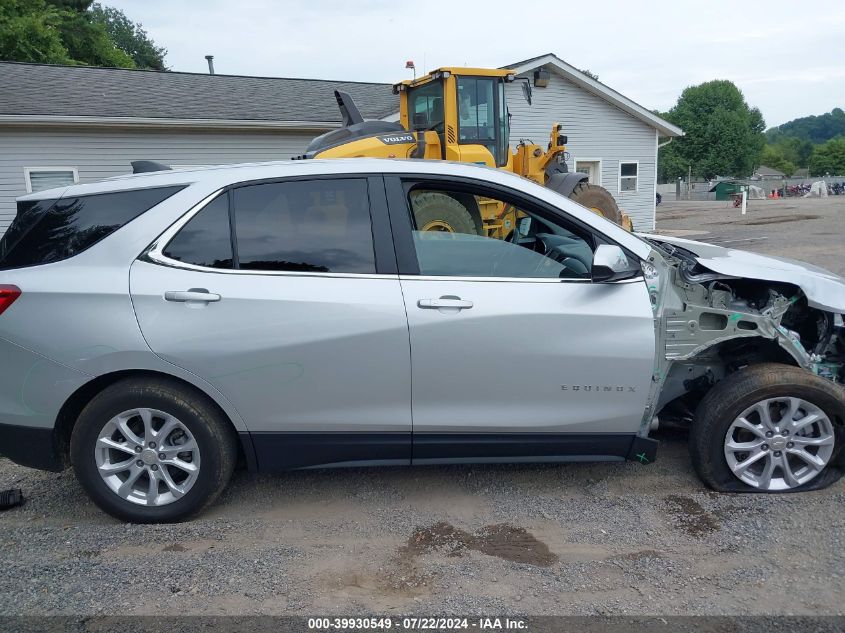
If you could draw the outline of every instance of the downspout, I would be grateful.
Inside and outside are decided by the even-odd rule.
[[[673,141],[673,137],[670,137],[669,140],[663,143],[658,144],[657,148],[658,150],[663,147],[669,144]]]

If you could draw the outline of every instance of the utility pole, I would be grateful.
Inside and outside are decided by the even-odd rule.
[[[688,168],[687,190],[687,200],[691,199],[692,186],[691,177],[691,165],[689,165]]]

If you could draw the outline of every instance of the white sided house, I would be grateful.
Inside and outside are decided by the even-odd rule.
[[[394,119],[399,104],[391,84],[150,71],[0,62],[0,236],[6,231],[16,212],[15,198],[33,191],[130,173],[130,161],[148,159],[176,167],[288,159],[302,153],[313,138],[342,124],[333,90],[349,92],[366,119]],[[533,106],[525,102],[521,80],[507,84],[507,103],[512,116],[510,144],[513,149],[522,137],[545,146],[553,122],[561,122],[568,137],[569,168],[590,174],[590,181],[609,190],[632,219],[636,230],[653,230],[655,222],[655,191],[658,138],[680,136],[683,131],[550,54],[508,66],[532,84]]]
[[[527,79],[532,85],[532,106],[524,99],[522,81],[515,81],[507,85],[507,104],[512,115],[510,141],[513,148],[524,138],[545,146],[553,123],[561,123],[566,136],[570,170],[589,174],[591,183],[601,185],[613,195],[621,209],[631,216],[636,231],[649,231],[655,229],[655,209],[658,145],[684,133],[679,128],[551,54],[506,66],[517,71],[517,77]]]
[[[72,67],[4,62],[0,66],[0,236],[5,232],[16,213],[15,198],[31,192],[78,182],[88,182],[131,172],[130,161],[147,159],[173,166],[213,165],[286,159],[302,153],[314,137],[341,126],[341,118],[333,92],[336,87],[352,95],[365,118],[381,118],[395,111],[398,101],[390,84],[221,75],[84,67]]]

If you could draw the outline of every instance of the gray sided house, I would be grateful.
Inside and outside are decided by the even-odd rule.
[[[206,165],[286,159],[301,153],[313,137],[340,126],[341,118],[333,92],[336,87],[351,93],[365,118],[381,118],[396,111],[398,100],[389,84],[250,77],[14,63],[0,63],[0,235],[4,233],[16,213],[15,198],[30,192],[74,182],[86,182],[129,173],[131,160],[149,159],[172,165]]]
[[[506,66],[517,71],[519,77],[531,81],[533,105],[529,105],[523,97],[523,90],[520,80],[508,85],[507,102],[512,115],[510,143],[513,148],[523,138],[545,146],[553,122],[561,123],[568,138],[569,168],[589,174],[591,182],[602,186],[612,193],[621,208],[632,217],[635,230],[646,231],[655,228],[655,200],[658,145],[683,134],[682,130],[654,114],[647,109],[578,70],[552,54],[542,56]]]
[[[341,117],[333,93],[336,87],[351,94],[366,119],[396,119],[398,100],[389,84],[164,72],[1,62],[0,67],[0,236],[16,214],[15,198],[29,192],[76,182],[85,182],[129,173],[131,160],[150,159],[174,166],[208,165],[285,159],[301,153],[314,137],[341,125]],[[521,80],[508,85],[507,100],[512,117],[511,148],[523,137],[545,146],[553,122],[561,122],[569,139],[570,167],[590,174],[591,181],[608,189],[633,220],[636,230],[652,230],[655,219],[655,182],[658,138],[682,135],[682,131],[622,95],[587,76],[551,54],[510,65],[533,85],[533,106],[524,100]]]

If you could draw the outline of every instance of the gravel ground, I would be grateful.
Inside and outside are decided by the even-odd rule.
[[[22,487],[29,499],[23,507],[0,514],[0,615],[21,614],[399,614],[733,614],[845,614],[845,480],[823,491],[792,495],[720,495],[704,490],[690,467],[683,431],[663,428],[658,462],[645,466],[634,463],[390,468],[295,472],[271,477],[240,472],[216,505],[192,523],[164,526],[137,526],[120,523],[102,514],[89,502],[69,471],[61,474],[41,473],[0,459],[0,487]],[[659,208],[659,230],[717,242],[753,250],[798,257],[845,274],[845,255],[841,248],[845,202],[832,201],[754,202],[744,219],[722,203],[665,203]],[[819,216],[796,221],[794,215]]]

